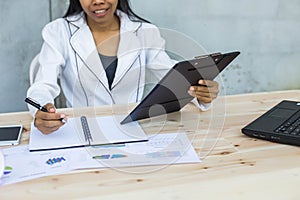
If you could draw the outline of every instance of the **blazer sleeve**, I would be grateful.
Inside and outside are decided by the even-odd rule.
[[[65,65],[65,60],[63,54],[65,49],[63,45],[64,43],[62,35],[64,33],[61,29],[62,25],[61,24],[65,22],[62,18],[58,20],[54,21],[45,26],[42,32],[43,44],[40,52],[38,56],[38,69],[33,84],[29,88],[27,92],[27,96],[32,98],[38,101],[42,105],[49,103],[54,103],[54,98],[58,96],[60,92],[60,88],[57,82],[60,72],[61,68]],[[29,109],[30,113],[34,116],[37,110],[37,109],[29,105]]]

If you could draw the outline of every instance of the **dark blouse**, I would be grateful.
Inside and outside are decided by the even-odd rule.
[[[117,66],[118,60],[117,56],[108,56],[100,54],[99,53],[100,59],[105,70],[108,81],[110,91],[111,90],[111,86],[114,79]]]

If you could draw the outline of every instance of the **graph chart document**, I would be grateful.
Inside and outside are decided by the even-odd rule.
[[[79,162],[80,157],[85,156],[86,152],[84,149],[71,149],[54,151],[36,152],[29,152],[28,144],[24,146],[20,146],[8,148],[2,150],[4,155],[5,162],[4,173],[1,179],[3,185],[15,183],[33,179],[46,176],[64,173],[72,170],[72,163]]]
[[[52,151],[29,152],[29,145],[8,148],[2,150],[5,162],[4,172],[1,179],[2,183],[0,185],[5,185],[15,183],[47,176],[59,174],[81,169],[106,168],[117,168],[137,166],[158,166],[156,169],[169,166],[173,164],[196,163],[201,162],[185,133],[169,133],[167,134],[163,134],[149,135],[149,141],[145,142],[111,145],[95,147],[64,149]]]
[[[122,145],[111,146],[103,147],[92,147],[86,148],[88,153],[88,154],[83,163],[75,163],[74,167],[77,169],[93,168],[97,166],[99,162],[103,166],[109,168],[120,168],[125,167],[162,165],[167,166],[175,164],[192,163],[197,163],[201,161],[190,142],[185,133],[169,133],[167,134],[161,134],[149,135],[149,142],[130,143]],[[98,163],[94,164],[96,160]]]

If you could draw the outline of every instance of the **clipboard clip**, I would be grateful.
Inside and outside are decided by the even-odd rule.
[[[213,57],[221,55],[223,55],[219,52],[215,53],[209,55],[212,57]]]
[[[219,52],[218,52],[216,53],[215,53],[207,55],[196,56],[195,59],[201,59],[206,58],[210,56],[210,57],[214,57],[219,55],[223,55]]]

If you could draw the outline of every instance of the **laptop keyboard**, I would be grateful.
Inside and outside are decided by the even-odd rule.
[[[287,134],[287,135],[300,136],[300,111],[299,111],[289,119],[286,121],[275,130],[276,133]]]

